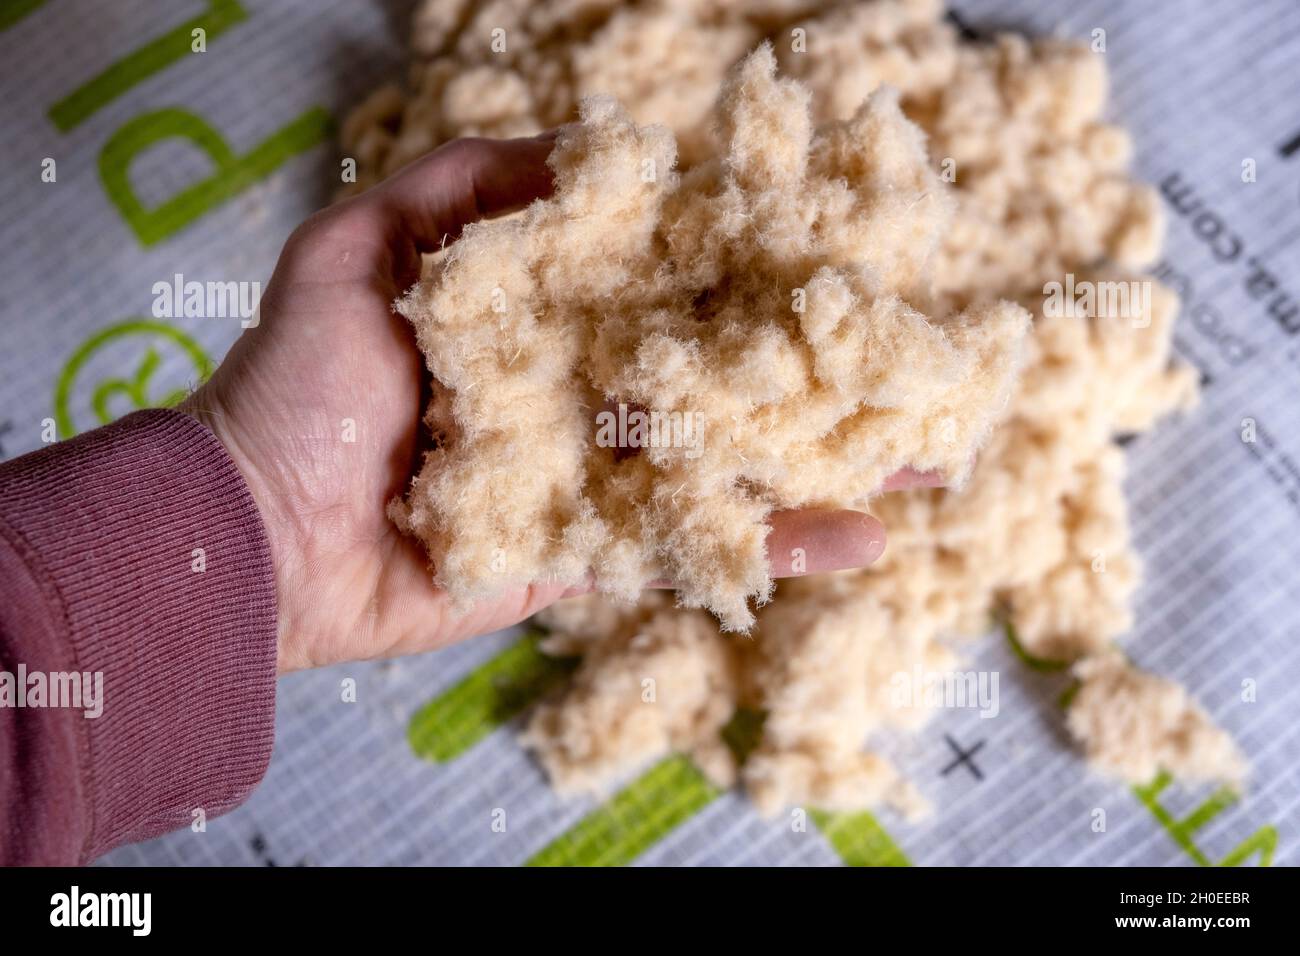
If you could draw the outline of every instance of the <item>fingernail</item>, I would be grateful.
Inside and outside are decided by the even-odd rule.
[[[936,471],[918,471],[908,466],[887,478],[882,487],[882,492],[888,492],[918,488],[934,488],[943,487],[947,484],[944,476]]]
[[[799,575],[864,567],[878,560],[884,552],[886,539],[884,528],[877,519],[864,512],[842,511],[812,511],[788,513],[778,532],[775,527],[768,539],[768,555],[774,571],[778,576]]]

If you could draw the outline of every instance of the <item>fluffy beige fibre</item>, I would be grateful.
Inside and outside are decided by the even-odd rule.
[[[598,791],[609,781],[671,751],[686,752],[715,779],[732,779],[731,757],[718,731],[733,715],[740,674],[736,643],[719,637],[716,623],[702,610],[676,610],[663,592],[652,592],[636,606],[582,598],[554,606],[552,613],[559,630],[544,643],[545,652],[567,656],[581,655],[585,666],[560,703],[543,702],[534,714],[524,742],[549,751],[548,770],[557,787],[566,792]],[[592,734],[591,720],[602,721],[600,734]]]
[[[863,508],[890,474],[909,466],[960,483],[993,418],[1007,401],[1029,315],[1016,304],[998,301],[935,313],[928,266],[951,219],[951,198],[926,158],[923,139],[889,92],[875,92],[848,120],[813,129],[806,88],[777,78],[771,47],[763,46],[741,63],[722,87],[716,120],[725,151],[678,176],[673,135],[665,126],[638,127],[612,97],[589,96],[581,105],[581,122],[564,129],[549,161],[556,174],[555,198],[535,203],[519,218],[474,224],[397,308],[412,322],[441,396],[430,409],[428,424],[442,438],[392,517],[427,543],[440,585],[460,600],[483,598],[536,581],[580,582],[591,568],[599,590],[630,601],[654,579],[672,580],[682,606],[709,608],[727,629],[748,630],[754,619],[747,602],[771,597],[765,520],[773,509],[804,507]],[[632,456],[601,446],[596,415],[610,401],[694,425]]]
[[[1081,661],[1074,669],[1081,683],[1070,708],[1068,723],[1071,733],[1081,742],[1091,763],[1120,779],[1149,781],[1163,770],[1182,780],[1223,782],[1238,786],[1245,778],[1246,766],[1229,735],[1217,727],[1181,686],[1164,679],[1136,671],[1115,651]]]
[[[782,582],[748,639],[717,635],[702,612],[673,608],[657,593],[631,609],[593,596],[559,604],[547,614],[549,649],[584,656],[570,688],[539,708],[524,736],[561,790],[596,790],[671,750],[689,752],[719,783],[739,779],[763,811],[794,804],[836,809],[887,803],[913,811],[918,796],[870,744],[881,730],[918,728],[929,714],[924,706],[901,707],[885,690],[897,673],[954,668],[961,635],[987,634],[994,612],[1010,620],[1029,654],[1075,664],[1080,686],[1063,721],[1095,767],[1143,783],[1160,767],[1183,777],[1240,782],[1244,763],[1234,747],[1176,685],[1138,671],[1113,652],[1113,643],[1132,627],[1131,599],[1142,569],[1130,543],[1119,436],[1144,430],[1195,401],[1194,375],[1169,361],[1176,298],[1141,272],[1159,256],[1164,227],[1156,193],[1128,176],[1130,138],[1101,117],[1107,93],[1103,60],[1078,44],[1005,35],[988,42],[966,42],[942,18],[939,0],[851,2],[680,0],[640,3],[598,0],[546,3],[427,0],[417,17],[412,92],[381,91],[357,112],[344,139],[361,161],[363,186],[454,134],[527,134],[572,119],[582,95],[615,94],[638,123],[667,123],[678,139],[688,191],[697,176],[719,184],[725,143],[711,132],[707,113],[730,66],[766,36],[782,71],[808,89],[812,124],[874,122],[893,131],[900,166],[915,165],[919,139],[894,116],[893,98],[927,138],[929,170],[954,172],[950,217],[922,270],[933,286],[922,311],[942,316],[1004,299],[1021,303],[1033,316],[1021,373],[969,480],[961,490],[888,494],[871,502],[891,533],[885,560],[867,571]],[[1045,314],[1044,285],[1071,274],[1079,281],[1149,282],[1150,299],[1126,315]],[[738,706],[766,713],[762,740],[741,767],[718,742],[720,730]],[[876,159],[915,194],[918,172]],[[507,50],[497,54],[487,44],[493,26],[506,29]],[[875,256],[911,256],[895,234]],[[656,681],[657,703],[642,701],[642,681]]]

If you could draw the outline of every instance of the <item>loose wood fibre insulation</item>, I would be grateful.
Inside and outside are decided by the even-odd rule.
[[[1246,766],[1234,744],[1178,685],[1130,666],[1115,644],[1133,626],[1131,599],[1140,577],[1123,494],[1124,454],[1114,440],[1195,404],[1195,377],[1169,355],[1177,299],[1143,272],[1160,253],[1164,222],[1155,192],[1129,178],[1130,136],[1102,118],[1107,82],[1103,59],[1077,43],[1009,35],[969,42],[944,20],[938,0],[854,2],[489,2],[426,0],[415,15],[411,83],[378,91],[345,124],[344,145],[360,161],[360,189],[455,135],[527,135],[566,122],[551,159],[558,191],[515,217],[470,227],[397,306],[411,320],[435,382],[427,422],[440,441],[391,515],[428,545],[437,581],[464,602],[531,579],[581,580],[590,568],[603,594],[563,601],[545,614],[547,652],[583,657],[568,687],[536,708],[524,736],[561,792],[599,791],[669,751],[688,752],[717,783],[740,781],[759,808],[889,806],[920,813],[923,796],[870,746],[881,731],[918,729],[932,711],[923,699],[899,704],[898,676],[958,669],[964,637],[988,634],[991,614],[1004,617],[1029,655],[1072,664],[1078,686],[1061,720],[1094,768],[1142,782],[1162,768],[1184,779],[1242,783]],[[763,552],[764,519],[774,508],[866,507],[887,525],[889,549],[870,569],[771,582]],[[617,456],[595,442],[594,414],[609,404],[703,416],[702,440]],[[1070,274],[1079,282],[1147,282],[1124,315],[1046,308],[1045,286]],[[719,733],[739,707],[765,714],[760,742],[740,766]],[[942,473],[954,487],[876,495],[884,477],[904,465]],[[677,582],[676,593],[639,590],[656,577]]]

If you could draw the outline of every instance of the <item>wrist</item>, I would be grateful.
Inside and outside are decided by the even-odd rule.
[[[297,607],[300,590],[293,583],[301,549],[294,544],[298,536],[286,514],[284,494],[275,491],[244,449],[229,414],[211,385],[205,385],[191,394],[174,409],[196,420],[217,438],[236,467],[257,508],[271,552],[276,606],[277,676],[311,666],[300,654],[300,642],[295,639],[299,615]]]

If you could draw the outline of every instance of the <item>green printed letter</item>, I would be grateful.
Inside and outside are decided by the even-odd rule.
[[[329,132],[329,115],[319,107],[307,111],[244,155],[237,155],[216,130],[201,118],[185,110],[170,108],[144,114],[129,121],[108,140],[100,154],[99,169],[104,189],[143,244],[149,246],[163,240],[265,176],[289,158],[324,140]],[[143,206],[130,184],[130,166],[133,160],[158,142],[175,138],[186,139],[208,155],[216,168],[210,177],[193,184],[153,209]]]
[[[184,23],[121,59],[55,104],[49,111],[50,119],[61,132],[67,132],[104,106],[153,74],[162,70],[191,51],[192,33],[195,29],[203,29],[209,41],[247,18],[247,13],[237,0],[210,0],[207,12]]]

